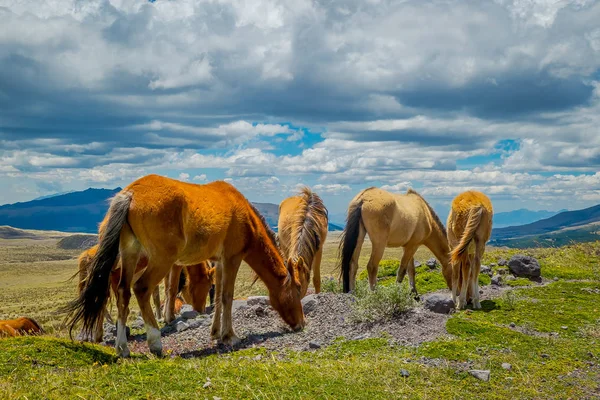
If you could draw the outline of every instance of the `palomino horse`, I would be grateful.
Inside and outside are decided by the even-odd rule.
[[[165,290],[168,301],[165,311],[165,319],[168,324],[174,319],[174,314],[179,312],[181,305],[177,306],[176,296],[183,291],[184,299],[199,312],[203,313],[205,309],[206,297],[210,289],[214,274],[214,268],[209,269],[206,262],[202,262],[192,273],[188,272],[189,267],[174,266],[165,280]],[[87,278],[91,270],[92,261],[98,250],[98,244],[81,253],[78,260],[79,266],[79,279],[78,288],[80,294],[84,288]],[[121,264],[118,259],[110,274],[111,289],[116,296],[121,275]],[[159,288],[157,284],[152,295],[155,306],[156,318],[160,320],[161,306]],[[147,266],[148,260],[146,256],[142,254],[136,266],[135,274],[139,276]],[[103,326],[100,322],[96,327],[91,341],[101,342],[103,338]],[[180,283],[175,291],[170,290],[170,282]],[[105,317],[110,321],[110,315],[105,308],[103,312]],[[81,336],[84,341],[90,339],[82,332]],[[174,279],[177,273],[181,276],[179,280]]]
[[[147,255],[149,261],[145,270],[133,285],[145,324],[149,350],[158,355],[162,353],[160,331],[150,305],[151,291],[169,272],[174,264],[195,265],[206,260],[218,260],[216,272],[216,301],[211,336],[227,344],[234,344],[238,342],[232,326],[232,306],[235,281],[241,262],[246,261],[266,285],[269,291],[271,304],[285,322],[295,330],[303,329],[305,323],[301,300],[301,287],[310,277],[290,259],[285,263],[276,244],[275,236],[259,213],[245,197],[228,182],[218,181],[202,185],[187,183],[156,175],[148,175],[133,182],[114,197],[99,230],[99,248],[92,264],[92,273],[79,297],[66,307],[71,331],[79,321],[83,321],[83,331],[92,331],[100,321],[108,297],[109,275],[119,254],[123,270],[117,291],[118,321],[117,337],[115,346],[117,355],[125,357],[129,355],[125,329],[132,281],[137,261],[142,253]]]
[[[370,287],[372,291],[376,287],[378,266],[386,247],[403,247],[404,251],[397,274],[397,282],[401,283],[408,269],[410,285],[416,295],[415,278],[414,255],[420,245],[426,245],[441,263],[443,275],[449,288],[451,288],[451,270],[449,262],[449,249],[444,226],[428,203],[418,193],[411,189],[405,194],[394,194],[372,186],[360,192],[350,203],[347,216],[347,223],[340,239],[341,264],[344,292],[354,290],[361,248],[367,232],[372,243],[372,251],[367,266]]]
[[[36,321],[30,318],[26,317],[21,317],[16,319],[10,320],[0,320],[0,337],[14,337],[24,335],[29,335],[42,334],[45,332]]]
[[[283,200],[279,207],[278,234],[279,244],[284,258],[291,257],[314,271],[313,282],[316,294],[320,292],[321,279],[320,274],[320,267],[324,243],[328,232],[328,213],[321,198],[305,186],[297,196],[289,197]],[[306,289],[301,294],[305,295]]]
[[[493,209],[490,199],[482,193],[477,191],[467,191],[456,196],[452,203],[447,222],[448,232],[448,241],[451,248],[452,280],[452,295],[457,309],[465,308],[467,301],[467,295],[470,294],[473,298],[473,308],[480,309],[478,278],[480,272],[481,260],[485,250],[485,246],[491,235],[492,227]]]

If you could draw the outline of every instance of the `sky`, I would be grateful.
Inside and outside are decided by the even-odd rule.
[[[600,1],[499,0],[491,1],[279,0],[0,0],[0,204],[24,201],[54,193],[94,188],[122,187],[151,172],[199,184],[221,179],[229,180],[251,201],[278,203],[305,183],[322,196],[331,214],[344,214],[350,200],[362,189],[373,185],[400,194],[412,186],[438,210],[447,208],[453,197],[464,190],[481,190],[491,198],[496,212],[525,208],[536,210],[580,209],[600,203]]]

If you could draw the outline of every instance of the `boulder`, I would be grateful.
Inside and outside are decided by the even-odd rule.
[[[455,308],[455,305],[451,297],[447,295],[436,293],[424,297],[424,307],[427,309],[436,313],[444,314],[448,314],[451,310]]]
[[[264,306],[268,306],[270,305],[270,301],[268,296],[249,296],[247,300],[247,304],[250,306],[259,305]]]
[[[315,294],[311,294],[311,295],[306,296],[302,299],[301,303],[302,301],[303,310],[305,314],[309,314],[315,310],[318,304],[317,296]]]
[[[502,284],[502,276],[500,275],[493,275],[491,279],[491,285],[496,286],[501,286]]]
[[[191,309],[193,310],[189,310],[183,311],[181,313],[181,317],[185,319],[193,319],[199,316],[199,312],[196,312],[198,311]]]
[[[512,274],[518,277],[535,278],[539,278],[541,275],[541,268],[537,260],[533,257],[522,255],[515,255],[509,260],[508,265],[509,269]]]

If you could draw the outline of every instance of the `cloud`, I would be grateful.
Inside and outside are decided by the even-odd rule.
[[[367,184],[402,192],[409,183],[433,198],[444,200],[461,189],[480,188],[501,201],[568,201],[570,193],[576,193],[580,204],[598,199],[594,178],[600,166],[600,27],[600,3],[592,1],[498,0],[492,2],[360,1],[257,0],[250,6],[241,1],[138,1],[102,0],[49,2],[0,0],[0,165],[0,184],[14,189],[0,195],[0,202],[22,200],[33,193],[100,185],[122,185],[147,173],[160,173],[198,183],[227,178],[255,197],[280,198],[302,180],[339,203]]]

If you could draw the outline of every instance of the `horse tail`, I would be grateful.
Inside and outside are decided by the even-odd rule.
[[[451,259],[452,263],[456,263],[460,262],[469,248],[474,238],[476,231],[479,226],[482,216],[484,209],[483,205],[478,207],[470,209],[467,222],[459,243],[451,252]]]
[[[359,235],[362,222],[362,199],[353,204],[351,204],[348,211],[346,225],[340,237],[341,266],[343,285],[343,292],[347,294],[350,290],[350,270],[352,258],[357,245]]]
[[[119,193],[112,200],[107,215],[99,233],[98,248],[96,255],[92,259],[85,286],[76,300],[69,303],[64,310],[72,317],[68,320],[69,334],[72,340],[72,330],[79,321],[83,321],[83,333],[93,333],[97,324],[102,324],[101,318],[109,296],[110,276],[119,252],[120,235],[123,226],[127,221],[128,213],[132,198],[130,194],[124,193]]]

